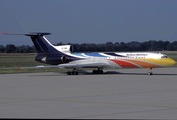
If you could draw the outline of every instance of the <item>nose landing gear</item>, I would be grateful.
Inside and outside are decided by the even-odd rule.
[[[152,68],[148,68],[147,69],[151,71],[149,72],[148,73],[149,76],[153,75],[152,70]]]

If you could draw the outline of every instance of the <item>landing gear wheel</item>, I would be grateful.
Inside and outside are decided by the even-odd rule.
[[[92,73],[95,74],[103,74],[103,70],[93,70]]]
[[[103,70],[98,70],[99,75],[100,74],[103,74]]]
[[[71,75],[71,72],[67,72],[67,75]]]
[[[153,73],[152,72],[152,68],[148,68],[147,69],[151,71],[147,73],[149,74],[147,75],[151,76]]]
[[[150,76],[154,73],[151,72],[149,72],[148,75]]]
[[[78,75],[78,72],[74,71],[75,72],[67,72],[67,75]]]
[[[93,70],[92,73],[95,74],[96,74],[96,70]]]

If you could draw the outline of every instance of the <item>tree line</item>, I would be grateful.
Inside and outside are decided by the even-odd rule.
[[[177,51],[177,41],[173,41],[173,42],[158,40],[160,41],[153,40],[149,40],[151,41],[140,42],[134,41],[126,43],[122,42],[119,43],[119,42],[114,43],[110,42],[105,43],[101,44],[87,43],[80,44],[76,43],[67,43],[68,45],[72,45],[73,47],[73,52],[111,52],[116,51],[114,52],[125,51]],[[6,46],[0,45],[0,53],[35,53],[37,52],[34,46],[35,45],[31,46],[27,45],[16,46],[12,44],[7,44]],[[60,45],[66,45],[61,42],[59,43],[53,45],[59,46]]]

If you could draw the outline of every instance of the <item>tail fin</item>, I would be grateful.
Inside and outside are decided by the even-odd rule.
[[[26,36],[30,36],[33,42],[38,53],[49,53],[47,52],[53,53],[58,52],[53,46],[44,36],[45,35],[49,35],[52,33],[31,33],[29,34],[25,34]]]
[[[45,33],[33,32],[35,33],[23,34],[19,34],[7,33],[3,33],[1,34],[14,35],[21,35],[30,36],[33,42],[38,53],[56,53],[56,52],[58,53],[59,51],[55,49],[55,47],[43,36],[45,35],[49,35],[52,33]]]

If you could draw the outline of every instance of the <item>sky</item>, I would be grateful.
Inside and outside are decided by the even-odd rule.
[[[18,33],[41,32],[49,32],[52,34],[45,37],[53,44],[56,44],[61,42],[65,44],[70,43],[92,43],[99,44],[109,42],[115,43],[118,42],[125,42],[125,43],[133,41],[143,42],[151,40],[159,40],[172,42],[177,40],[177,0],[0,0],[0,33]],[[30,38],[26,36],[14,35],[6,35],[0,34],[0,45],[14,44],[15,45],[33,45],[33,44]]]

